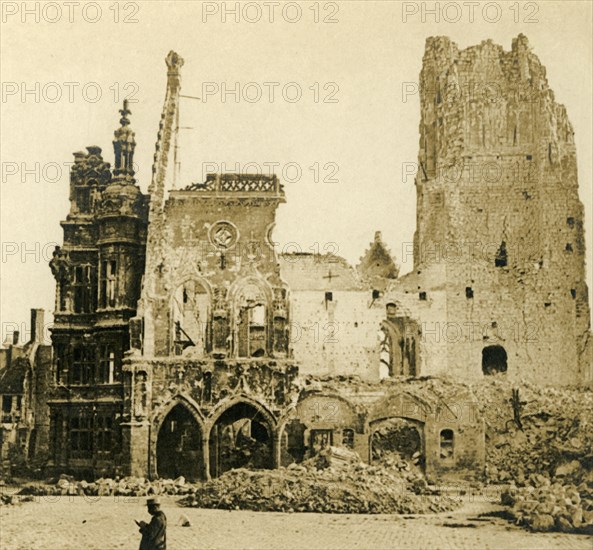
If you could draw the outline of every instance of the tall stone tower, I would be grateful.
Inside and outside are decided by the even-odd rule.
[[[64,243],[54,251],[50,266],[56,280],[56,301],[52,334],[53,357],[52,384],[47,399],[50,411],[49,437],[53,463],[56,468],[90,472],[110,469],[121,453],[121,435],[119,427],[124,399],[123,392],[122,359],[129,346],[129,320],[136,312],[144,266],[148,199],[135,184],[133,165],[134,133],[129,126],[127,102],[123,105],[120,129],[116,130],[114,139],[115,169],[104,161],[99,147],[87,147],[88,153],[80,152],[74,154],[75,162],[71,170],[70,196],[71,208],[66,220],[61,223],[64,230]]]
[[[417,176],[417,230],[415,236],[415,276],[423,278],[418,287],[424,294],[420,298],[428,302],[440,293],[439,313],[431,318],[444,323],[457,323],[459,329],[445,334],[438,328],[441,344],[446,345],[446,371],[454,375],[472,377],[502,371],[514,378],[525,378],[544,384],[573,384],[588,378],[591,363],[590,318],[585,272],[585,249],[583,227],[583,205],[579,199],[574,133],[564,107],[556,102],[548,83],[545,68],[531,51],[525,36],[519,34],[508,53],[490,40],[462,51],[446,37],[428,38],[420,78],[421,102],[419,169]]]

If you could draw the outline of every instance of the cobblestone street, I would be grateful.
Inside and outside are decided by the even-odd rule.
[[[482,513],[495,512],[500,508],[485,502],[466,503],[459,511],[431,516],[396,516],[297,514],[210,510],[179,507],[173,498],[163,499],[163,508],[168,518],[168,550],[193,549],[416,549],[576,549],[591,550],[593,539],[580,535],[530,533],[497,517],[478,517]],[[36,501],[14,506],[5,506],[0,509],[0,546],[3,550],[114,549],[138,548],[140,537],[133,519],[148,519],[143,499],[116,497],[37,497]],[[191,520],[191,527],[180,527],[179,519],[183,513]]]

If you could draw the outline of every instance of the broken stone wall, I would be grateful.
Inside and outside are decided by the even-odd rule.
[[[448,371],[447,351],[451,335],[455,333],[457,327],[456,323],[450,323],[447,310],[447,294],[444,286],[439,286],[437,282],[444,278],[444,265],[432,264],[420,268],[398,279],[387,291],[384,299],[387,309],[391,303],[395,305],[395,318],[409,319],[417,321],[412,325],[406,325],[405,332],[416,339],[417,376],[431,376],[446,375]],[[460,374],[462,378],[467,376],[467,370]]]
[[[196,281],[200,286],[207,302],[207,311],[203,312],[198,321],[204,342],[198,356],[214,352],[234,356],[244,352],[239,349],[239,332],[248,321],[242,318],[241,307],[249,307],[261,302],[265,307],[265,356],[272,355],[272,350],[278,355],[286,356],[286,346],[281,350],[280,342],[286,340],[284,333],[287,313],[287,293],[277,273],[277,257],[270,239],[277,205],[284,200],[282,196],[273,192],[264,192],[247,197],[237,188],[237,193],[226,191],[219,194],[204,190],[172,192],[165,206],[166,218],[159,236],[157,252],[147,255],[156,263],[147,266],[146,278],[142,306],[144,321],[144,354],[157,357],[174,354],[175,322],[172,311],[176,298],[175,293],[186,281]],[[180,326],[185,332],[189,332],[188,327]],[[237,185],[249,185],[241,180]]]
[[[398,418],[406,420],[418,428],[422,439],[423,459],[426,473],[432,476],[455,475],[460,473],[480,475],[485,457],[484,426],[473,395],[466,387],[436,380],[410,383],[404,388],[394,387],[395,381],[385,385],[383,396],[370,405],[367,419],[369,432],[372,436],[373,426],[384,420]]]
[[[365,409],[347,398],[327,390],[326,392],[304,392],[301,396],[298,404],[292,415],[292,422],[287,422],[284,431],[285,438],[282,443],[287,449],[288,453],[297,461],[314,456],[326,445],[349,448],[355,451],[365,462],[369,460],[369,436],[365,427]],[[295,458],[300,451],[300,460]]]
[[[585,279],[583,219],[583,207],[579,199],[573,131],[563,106],[556,103],[547,82],[545,69],[530,49],[524,35],[515,39],[510,53],[490,41],[460,51],[447,37],[428,38],[420,80],[422,113],[417,194],[418,222],[415,238],[415,270],[424,271],[428,265],[442,265],[435,278],[425,281],[434,289],[446,289],[446,314],[439,323],[456,323],[447,340],[446,368],[454,376],[481,377],[483,349],[491,344],[503,347],[507,356],[507,376],[547,384],[572,384],[585,381],[590,374],[590,316]]]
[[[385,309],[381,302],[373,303],[372,290],[332,291],[332,301],[325,300],[324,291],[291,291],[291,345],[294,359],[298,362],[300,374],[327,375],[356,375],[367,380],[379,381],[379,332],[381,323],[385,318]]]

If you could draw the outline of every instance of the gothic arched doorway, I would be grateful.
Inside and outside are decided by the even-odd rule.
[[[212,477],[217,477],[226,471],[236,468],[266,469],[273,468],[273,451],[272,447],[273,435],[273,427],[269,418],[256,406],[247,402],[240,402],[231,406],[220,415],[212,427],[210,434],[210,473]]]
[[[164,419],[159,429],[157,441],[157,473],[159,477],[172,479],[182,476],[189,480],[197,480],[202,478],[203,464],[202,432],[198,423],[186,406],[177,403],[171,410]]]

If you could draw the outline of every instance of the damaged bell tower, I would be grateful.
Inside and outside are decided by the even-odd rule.
[[[441,348],[443,353],[433,354],[429,372],[447,372],[459,378],[478,378],[484,374],[506,372],[514,379],[523,378],[546,384],[574,384],[590,378],[591,350],[588,291],[585,279],[585,244],[583,226],[583,207],[578,195],[577,164],[573,129],[563,105],[557,103],[546,79],[546,71],[529,46],[526,36],[518,35],[508,53],[490,40],[461,51],[448,37],[428,38],[420,78],[421,102],[419,169],[417,176],[417,228],[415,236],[415,270],[408,278],[424,302],[418,316],[438,325],[439,342],[432,342],[433,349]],[[459,329],[442,334],[440,327],[454,322]]]

